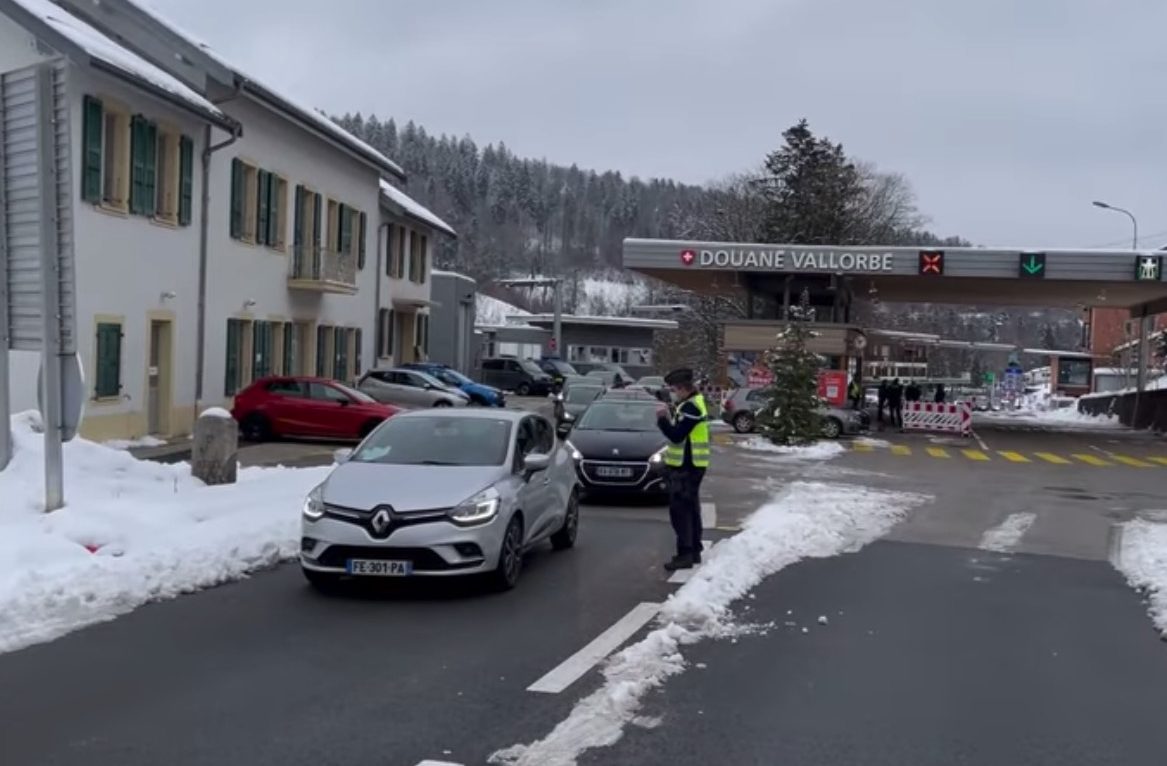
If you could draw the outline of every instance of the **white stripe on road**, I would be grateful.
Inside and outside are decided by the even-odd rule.
[[[687,582],[696,570],[696,567],[692,568],[674,571],[667,580],[668,583],[681,584]],[[713,542],[708,540],[702,540],[703,549],[707,552],[713,546]]]
[[[462,764],[445,761],[425,760],[416,765],[418,766],[462,766]]]
[[[973,430],[972,433],[974,437],[983,451],[988,452],[989,448],[987,444],[980,434]]]
[[[527,691],[554,694],[562,692],[631,637],[655,617],[662,604],[645,602],[639,604],[591,642],[527,688]]]
[[[711,529],[717,527],[717,516],[715,503],[711,502],[701,502],[701,516],[703,529]]]
[[[979,547],[984,550],[999,552],[1008,552],[1012,550],[1020,543],[1021,539],[1037,519],[1035,513],[1024,512],[1010,515],[999,525],[988,530],[983,535]]]

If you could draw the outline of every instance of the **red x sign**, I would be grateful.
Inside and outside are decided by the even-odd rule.
[[[941,251],[919,251],[919,264],[918,273],[921,275],[943,275],[944,271],[944,253]]]

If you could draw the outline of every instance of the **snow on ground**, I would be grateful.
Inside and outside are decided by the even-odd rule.
[[[1071,406],[1047,410],[1037,409],[1005,410],[994,412],[974,412],[974,422],[1021,423],[1031,423],[1037,425],[1069,425],[1086,428],[1125,428],[1117,417],[1105,415],[1091,415],[1077,411],[1077,406]]]
[[[826,460],[845,452],[845,449],[839,442],[822,440],[808,446],[780,446],[774,444],[762,436],[752,435],[740,443],[743,448],[755,451],[772,453],[794,460]]]
[[[985,531],[979,545],[980,549],[997,552],[1007,552],[1013,549],[1036,520],[1036,514],[1029,512],[1010,514],[1001,524]]]
[[[573,313],[588,316],[627,315],[631,307],[647,303],[650,291],[645,283],[638,281],[625,281],[595,276],[582,279],[579,286],[578,301]]]
[[[597,691],[577,702],[570,714],[543,739],[524,745],[516,745],[493,754],[488,762],[505,766],[574,766],[585,751],[614,744],[621,738],[625,725],[636,720],[644,695],[687,667],[681,648],[704,639],[728,636],[736,633],[730,606],[770,575],[804,558],[823,557],[854,551],[884,535],[915,506],[930,499],[922,495],[884,491],[853,485],[796,482],[745,520],[741,533],[714,544],[693,576],[664,603],[658,619],[660,625],[639,642],[616,654],[604,668],[605,681]]]
[[[110,620],[143,604],[243,577],[249,572],[294,556],[298,550],[299,512],[304,497],[331,469],[243,469],[234,485],[208,487],[191,476],[188,464],[168,465],[139,461],[125,452],[79,438],[64,445],[66,508],[47,514],[43,512],[43,451],[36,412],[13,416],[14,457],[0,479],[0,653],[51,639],[90,624]]]
[[[135,439],[121,440],[110,440],[101,443],[110,449],[121,450],[126,450],[143,447],[146,448],[164,446],[167,442],[163,439],[150,435],[146,435]]]
[[[530,315],[531,312],[526,311],[505,301],[479,293],[476,297],[476,316],[475,321],[476,325],[493,326],[499,326],[507,324],[506,317],[512,315]]]
[[[1146,519],[1137,519],[1123,524],[1120,552],[1116,565],[1132,586],[1145,591],[1149,600],[1149,614],[1165,640],[1167,640],[1167,519],[1157,522]]]

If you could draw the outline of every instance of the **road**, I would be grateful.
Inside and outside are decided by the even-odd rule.
[[[1111,432],[1055,432],[985,427],[974,440],[877,433],[828,463],[801,462],[746,448],[743,439],[720,432],[704,494],[722,535],[731,535],[747,515],[793,478],[924,492],[934,498],[882,540],[857,553],[799,563],[766,580],[748,601],[749,622],[775,622],[766,633],[685,647],[689,669],[646,698],[643,715],[661,719],[655,728],[629,726],[617,744],[584,753],[580,764],[1035,764],[1161,764],[1167,749],[1167,729],[1156,724],[1167,706],[1167,644],[1158,640],[1140,600],[1111,565],[1116,523],[1162,508],[1167,448],[1149,437]],[[544,738],[602,678],[594,666],[563,662],[623,621],[637,639],[651,610],[677,588],[659,567],[671,544],[665,510],[646,506],[588,506],[576,550],[534,552],[517,591],[495,596],[463,583],[411,583],[324,598],[307,588],[291,565],[256,575],[249,580],[140,609],[126,617],[0,658],[0,762],[17,766],[203,764],[483,764],[494,750]],[[551,693],[527,690],[558,667],[571,683]],[[1075,454],[1101,455],[1104,465],[1076,461]],[[1064,455],[1065,464],[1034,456]]]

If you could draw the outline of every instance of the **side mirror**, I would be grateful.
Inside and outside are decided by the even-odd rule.
[[[335,450],[333,454],[334,460],[337,464],[341,464],[347,462],[351,457],[353,453],[353,450],[349,448],[342,448]]]
[[[526,478],[530,478],[534,474],[546,470],[550,465],[550,456],[545,454],[528,454],[523,461],[523,470]]]
[[[426,391],[427,390],[434,390],[437,388],[431,383],[426,383],[424,387]]]
[[[347,407],[348,406],[352,403],[351,400],[347,399],[344,399],[338,400],[339,405],[343,407]]]

